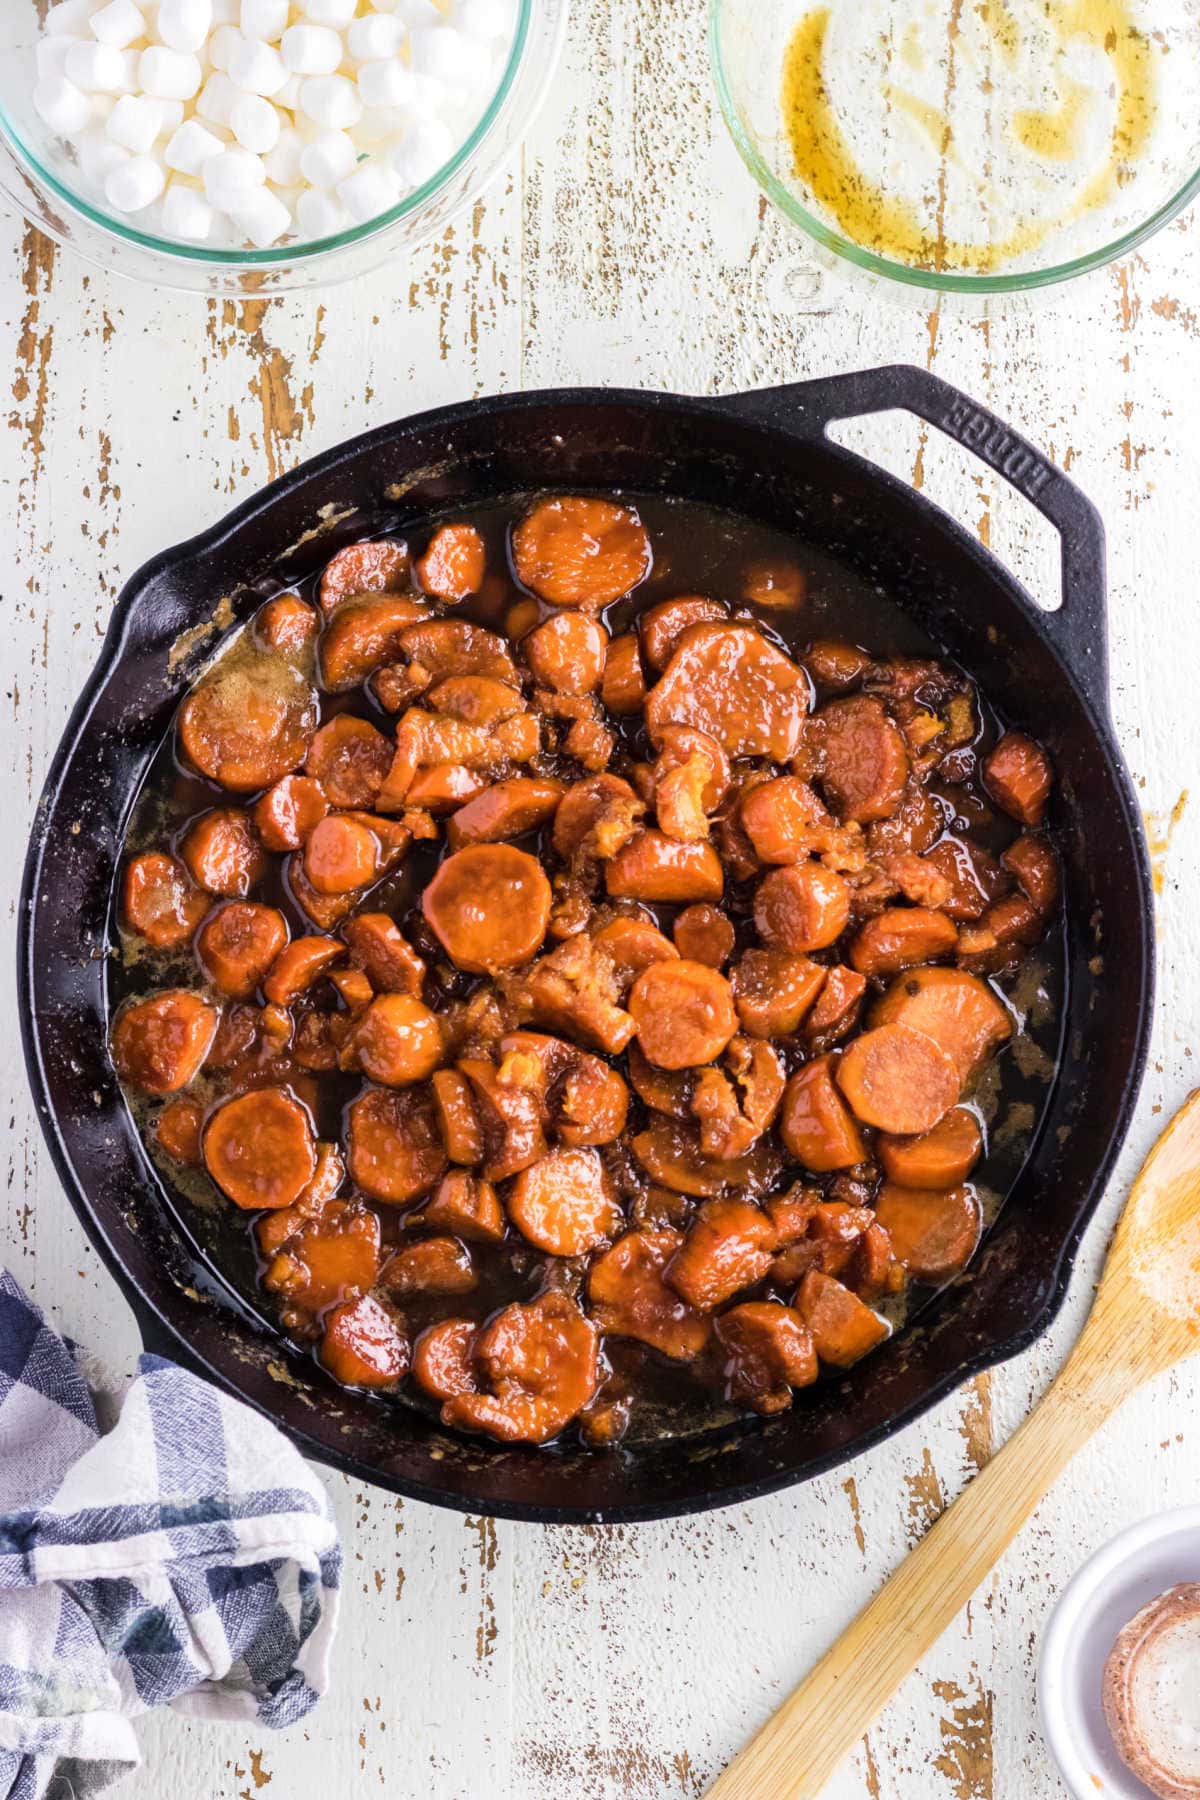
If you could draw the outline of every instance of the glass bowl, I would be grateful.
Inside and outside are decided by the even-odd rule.
[[[131,277],[164,286],[218,294],[264,295],[339,282],[361,275],[438,234],[450,219],[481,193],[528,131],[544,97],[559,56],[566,27],[568,0],[520,0],[512,48],[493,96],[470,135],[438,173],[393,208],[370,221],[314,242],[288,241],[264,250],[196,246],[139,229],[135,221],[114,215],[76,189],[77,172],[67,150],[44,126],[32,106],[39,7],[34,0],[0,0],[0,194],[39,229],[92,261]]]
[[[1179,213],[1200,190],[1200,0],[977,0],[810,0],[708,0],[710,57],[721,110],[738,150],[757,182],[785,218],[855,268],[916,288],[978,294],[1029,290],[1083,274],[1129,252]]]

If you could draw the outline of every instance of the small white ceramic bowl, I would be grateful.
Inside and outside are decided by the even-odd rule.
[[[1075,1800],[1154,1800],[1152,1792],[1125,1767],[1114,1747],[1102,1710],[1101,1684],[1104,1665],[1119,1632],[1142,1607],[1176,1583],[1200,1581],[1200,1505],[1167,1511],[1138,1522],[1100,1549],[1075,1575],[1051,1616],[1043,1638],[1038,1675],[1038,1702],[1044,1733],[1066,1785]]]

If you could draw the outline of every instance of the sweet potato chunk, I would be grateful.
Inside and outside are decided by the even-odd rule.
[[[947,881],[950,890],[938,905],[952,919],[971,921],[981,917],[993,899],[1002,892],[1007,883],[1004,870],[982,848],[964,839],[948,833],[922,859]]]
[[[850,962],[855,969],[865,975],[893,974],[953,953],[958,939],[957,929],[945,913],[918,906],[888,908],[868,921],[857,932],[850,946]]]
[[[237,1206],[248,1209],[278,1208],[292,1205],[312,1179],[318,1163],[310,1116],[293,1094],[281,1087],[263,1087],[225,1101],[210,1117],[203,1132],[202,1145],[205,1164],[214,1181]]]
[[[819,1173],[853,1166],[866,1160],[866,1148],[859,1129],[834,1084],[831,1057],[822,1057],[808,1064],[792,1076],[785,1089],[778,1130],[788,1152],[806,1168]]]
[[[381,1286],[392,1296],[402,1298],[416,1294],[455,1295],[473,1291],[478,1281],[468,1250],[451,1237],[433,1237],[403,1246],[386,1263],[380,1275]]]
[[[807,1041],[827,1047],[848,1032],[856,1022],[860,1005],[866,990],[866,977],[842,965],[834,965],[828,971],[817,999],[807,1017],[804,1029]]]
[[[175,858],[164,853],[151,852],[135,857],[126,868],[122,892],[122,917],[127,929],[140,935],[155,948],[172,948],[188,942],[209,909],[208,895],[195,887],[186,868]]]
[[[282,594],[264,604],[255,616],[253,627],[254,637],[261,648],[290,655],[300,655],[316,637],[321,624],[316,612],[295,594]]]
[[[284,916],[277,909],[250,902],[230,902],[211,913],[197,935],[195,948],[198,961],[214,985],[224,994],[236,999],[249,999],[261,985],[288,940],[288,928]]]
[[[483,1153],[482,1129],[469,1084],[465,1076],[456,1070],[443,1069],[435,1072],[431,1079],[431,1090],[441,1133],[449,1159],[456,1164],[472,1166],[481,1160]]]
[[[676,842],[655,829],[641,830],[613,855],[604,872],[609,896],[657,902],[686,902],[721,899],[724,889],[724,877],[720,858],[708,842]]]
[[[273,962],[262,985],[267,1001],[287,1007],[346,954],[345,945],[331,937],[310,935],[296,939],[286,945]]]
[[[606,711],[616,716],[628,716],[640,712],[644,704],[647,690],[638,637],[633,632],[612,639],[607,648],[601,687],[601,698]]]
[[[614,1187],[595,1148],[556,1149],[517,1175],[507,1201],[508,1215],[529,1243],[551,1255],[569,1257],[586,1255],[613,1237],[620,1228],[622,1216]]]
[[[321,820],[309,835],[303,851],[303,868],[308,881],[317,894],[334,896],[353,893],[371,884],[379,871],[379,842],[369,828],[360,820],[346,814],[330,814]]]
[[[758,1192],[768,1187],[778,1174],[782,1159],[771,1140],[764,1137],[746,1154],[729,1160],[704,1156],[696,1127],[658,1116],[630,1141],[633,1154],[652,1180],[675,1192],[698,1197],[718,1197],[730,1189],[751,1188]]]
[[[917,1279],[932,1282],[948,1280],[966,1265],[978,1244],[981,1231],[981,1212],[977,1195],[971,1187],[961,1185],[942,1189],[916,1189],[889,1181],[884,1183],[876,1205],[877,1222],[888,1232],[894,1257]]]
[[[849,1368],[890,1335],[891,1327],[838,1280],[814,1268],[805,1275],[793,1303],[809,1329],[819,1359],[836,1367]]]
[[[664,1069],[679,1069],[711,1062],[722,1052],[738,1028],[730,985],[721,974],[704,964],[677,958],[653,963],[638,976],[629,995],[628,1008],[636,1023],[640,1046],[649,1060]]]
[[[267,859],[248,815],[241,810],[222,808],[204,814],[191,825],[180,847],[181,856],[194,882],[209,893],[224,898],[244,898],[267,871]]]
[[[864,823],[887,818],[897,811],[903,798],[910,768],[905,740],[877,697],[858,695],[828,703],[814,718],[814,739],[821,752],[820,783],[831,806],[842,820]]]
[[[684,631],[694,624],[726,620],[728,616],[727,608],[721,602],[697,595],[685,595],[657,603],[640,616],[638,624],[645,659],[652,669],[660,674],[666,668]]]
[[[391,765],[394,747],[378,729],[367,721],[345,714],[339,714],[322,727],[312,739],[305,761],[306,776],[317,783],[330,807],[371,809]],[[280,847],[293,848],[297,846],[289,844]]]
[[[682,1233],[669,1229],[629,1232],[592,1263],[588,1280],[589,1301],[594,1320],[603,1334],[637,1339],[676,1361],[689,1361],[698,1355],[707,1343],[711,1328],[709,1319],[682,1299],[663,1279],[663,1271],[683,1243]]]
[[[441,1416],[445,1426],[486,1432],[504,1441],[545,1442],[559,1433],[593,1396],[598,1382],[598,1337],[594,1326],[565,1294],[551,1291],[528,1305],[510,1304],[491,1320],[474,1341],[473,1364],[481,1380],[489,1383],[492,1393],[460,1394],[444,1403]]]
[[[775,1235],[766,1213],[742,1200],[716,1199],[702,1207],[682,1244],[665,1267],[664,1278],[687,1303],[702,1312],[711,1312],[741,1290],[756,1284],[769,1270]]]
[[[479,591],[483,582],[486,566],[486,555],[483,540],[477,529],[468,522],[446,523],[434,532],[424,553],[416,562],[416,573],[422,588],[427,595],[448,603],[456,603]]]
[[[640,974],[655,962],[678,959],[679,953],[674,945],[654,926],[642,919],[623,915],[610,921],[594,934],[593,941],[596,947],[606,952],[623,975],[630,979]]]
[[[782,950],[751,949],[743,953],[732,973],[732,990],[739,1021],[743,1030],[756,1038],[779,1038],[789,1036],[796,1031],[821,990],[826,977],[824,968],[805,957]]]
[[[491,785],[454,813],[447,826],[447,842],[452,850],[469,844],[498,842],[538,828],[552,819],[565,790],[563,783],[551,778],[515,777]]]
[[[213,1043],[218,1024],[218,1013],[198,995],[185,990],[167,989],[125,1004],[116,1015],[111,1031],[111,1054],[120,1078],[150,1094],[167,1094],[185,1087],[199,1071]]]
[[[344,925],[342,934],[354,960],[364,969],[374,989],[383,992],[405,993],[419,999],[425,974],[425,963],[404,937],[389,915],[382,913],[361,913]]]
[[[638,586],[651,569],[651,550],[647,534],[634,510],[605,500],[574,496],[542,500],[531,507],[512,533],[512,562],[522,585],[552,605],[597,608],[608,605]]]
[[[336,553],[323,571],[319,587],[319,599],[322,610],[328,613],[346,597],[376,593],[401,592],[408,586],[409,560],[406,546],[400,541],[383,539],[349,545]]]
[[[201,773],[231,791],[248,793],[266,787],[300,765],[317,725],[316,696],[310,682],[296,666],[277,655],[235,656],[222,662],[195,687],[177,716],[179,737],[186,757]]]
[[[594,619],[582,613],[560,613],[544,621],[523,640],[522,648],[529,667],[539,685],[559,693],[573,695],[592,694],[601,684],[605,672],[608,637],[602,626]]]
[[[708,815],[716,811],[731,784],[729,762],[720,744],[705,732],[687,726],[667,725],[659,733],[659,750],[653,768],[654,804],[659,827],[668,837],[680,842],[701,842],[709,833]]]
[[[675,947],[679,956],[720,969],[732,954],[735,944],[734,928],[725,914],[710,904],[701,902],[686,907],[677,917],[672,928]]]
[[[414,1380],[433,1398],[444,1401],[476,1391],[476,1383],[471,1361],[471,1354],[478,1328],[473,1320],[452,1318],[429,1327],[418,1336],[413,1349],[412,1375]]]
[[[398,1089],[370,1087],[351,1105],[348,1115],[348,1168],[352,1179],[370,1197],[389,1204],[406,1206],[431,1189],[445,1172],[447,1159],[429,1090],[422,1086]]]
[[[793,1388],[809,1385],[817,1379],[818,1364],[811,1334],[799,1313],[790,1307],[770,1302],[747,1302],[730,1309],[715,1320],[714,1332],[725,1358],[722,1370],[727,1398],[767,1416],[790,1408]]]
[[[1027,828],[1037,827],[1043,821],[1053,781],[1049,759],[1040,745],[1022,733],[1009,731],[999,741],[985,762],[983,770],[984,783],[992,797],[1003,810]]]
[[[421,1211],[421,1222],[470,1241],[485,1243],[499,1243],[505,1235],[505,1220],[502,1207],[493,1185],[461,1168],[454,1168],[444,1176],[433,1196]]]
[[[200,1136],[203,1119],[203,1110],[198,1102],[188,1099],[177,1099],[166,1106],[155,1121],[155,1139],[161,1150],[174,1161],[186,1167],[199,1167],[202,1162]]]
[[[908,971],[896,980],[872,1010],[872,1024],[902,1023],[930,1035],[951,1059],[959,1074],[960,1086],[965,1086],[995,1049],[1010,1039],[1012,1019],[991,989],[973,975],[957,969],[935,967]]]
[[[411,599],[383,593],[345,599],[331,615],[319,644],[319,666],[322,682],[328,692],[343,692],[362,684],[374,671],[401,658],[406,630],[427,617],[424,606]]]
[[[346,1039],[340,1058],[342,1068],[361,1068],[370,1080],[389,1087],[406,1087],[425,1079],[438,1067],[443,1055],[442,1028],[435,1014],[419,1000],[402,993],[388,993],[375,997],[358,1017]]]
[[[600,774],[575,783],[568,788],[557,809],[553,832],[553,849],[564,861],[585,855],[606,860],[614,855],[634,837],[645,808],[628,782],[609,774]]]
[[[881,1132],[876,1144],[878,1158],[892,1183],[911,1189],[946,1189],[956,1187],[966,1179],[983,1153],[983,1137],[975,1116],[964,1107],[955,1107],[927,1133],[913,1137],[900,1137]]]
[[[790,865],[827,852],[845,835],[810,785],[796,776],[783,776],[757,783],[743,792],[739,808],[740,821],[760,861],[770,865]]]
[[[370,1209],[347,1202],[330,1201],[313,1214],[298,1218],[293,1231],[274,1249],[263,1276],[263,1285],[297,1307],[313,1314],[365,1292],[373,1286],[379,1271],[380,1228],[378,1215]],[[257,1232],[262,1250],[267,1253],[262,1220]],[[282,1215],[278,1212],[266,1215],[266,1222],[273,1225]]]
[[[407,1372],[409,1365],[409,1346],[392,1316],[369,1294],[335,1308],[326,1316],[320,1350],[321,1361],[338,1382],[344,1385],[377,1388],[394,1388]]]
[[[471,845],[446,858],[421,896],[424,917],[457,967],[476,973],[489,973],[527,963],[542,945],[549,920],[552,889],[540,864],[526,853],[504,844]]]
[[[1016,877],[1022,891],[1040,914],[1048,915],[1057,904],[1061,883],[1058,858],[1050,844],[1042,837],[1027,833],[1014,841],[1002,855],[1001,862]]]
[[[263,844],[268,850],[279,853],[300,849],[309,833],[329,809],[329,801],[318,781],[306,776],[292,774],[283,777],[264,793],[254,806],[253,819]]]
[[[773,870],[759,885],[755,895],[754,910],[755,925],[762,940],[772,948],[798,954],[828,947],[842,934],[849,920],[850,890],[843,877],[814,861]]]
[[[781,1102],[785,1086],[784,1068],[778,1053],[766,1042],[736,1036],[727,1049],[724,1068],[708,1067],[699,1072],[689,1108],[699,1124],[703,1154],[725,1160],[745,1154],[772,1124]]]
[[[764,756],[778,762],[788,762],[799,749],[810,694],[805,673],[758,631],[744,624],[697,624],[685,630],[664,674],[646,698],[645,721],[652,740],[657,743],[664,728],[672,724],[692,726],[716,739],[729,756]]]
[[[492,1062],[482,1058],[463,1058],[458,1069],[469,1081],[482,1137],[482,1174],[487,1181],[499,1182],[531,1166],[547,1153],[543,1100],[537,1090],[519,1082],[504,1080]]]
[[[961,1086],[957,1065],[935,1039],[905,1023],[882,1024],[854,1039],[842,1055],[836,1070],[837,1082],[857,1117],[865,1123],[896,1134],[910,1135],[929,1131],[957,1100]]]

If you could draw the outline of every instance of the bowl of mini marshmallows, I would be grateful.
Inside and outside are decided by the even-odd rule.
[[[59,0],[40,16],[35,0],[4,0],[0,25],[0,188],[40,229],[119,272],[168,285],[218,293],[267,293],[350,278],[429,238],[483,189],[527,131],[555,68],[565,25],[567,0]]]

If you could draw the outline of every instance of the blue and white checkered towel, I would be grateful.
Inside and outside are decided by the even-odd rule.
[[[267,1726],[286,1726],[306,1714],[326,1685],[342,1558],[327,1495],[295,1449],[262,1417],[166,1360],[143,1354],[112,1428],[101,1435],[91,1395],[70,1347],[51,1331],[12,1277],[0,1269],[0,1800],[40,1800],[50,1785],[81,1800],[102,1790],[140,1759],[131,1719],[163,1702],[199,1717],[256,1719]]]

